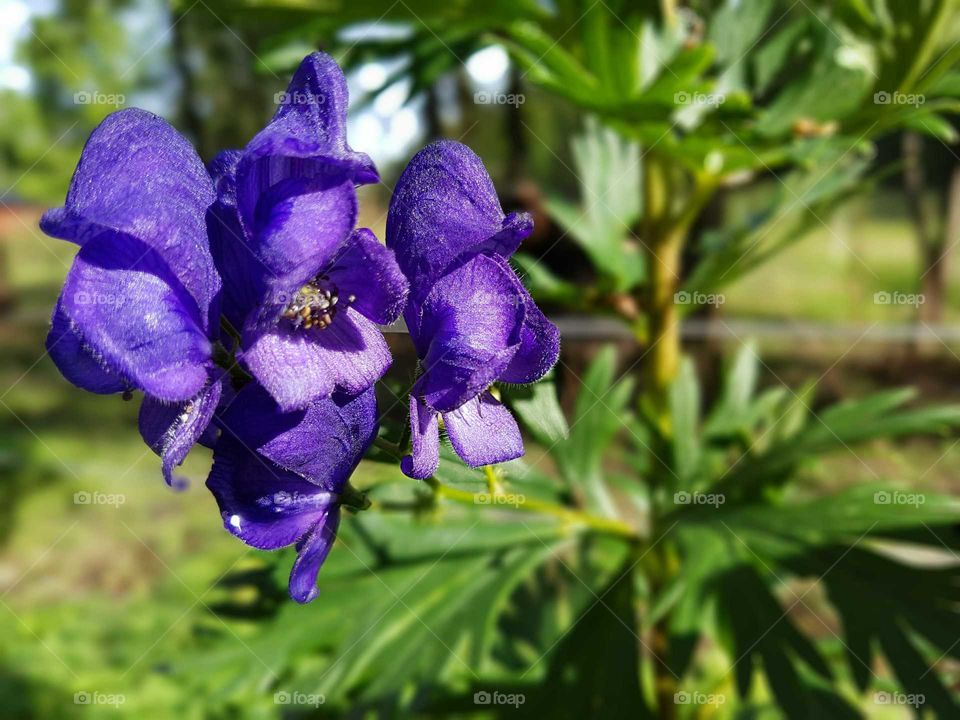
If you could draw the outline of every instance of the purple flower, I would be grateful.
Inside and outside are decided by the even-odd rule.
[[[208,218],[212,252],[224,280],[224,315],[242,336],[240,360],[284,409],[301,408],[338,390],[354,395],[370,387],[384,374],[392,360],[378,324],[387,324],[398,318],[406,300],[407,284],[391,252],[367,229],[353,230],[357,215],[355,184],[377,182],[378,174],[369,158],[346,145],[347,88],[342,72],[331,57],[316,52],[303,60],[286,93],[278,95],[280,106],[271,122],[241,151],[222,152],[210,166],[219,197]]]
[[[423,479],[437,470],[439,451],[438,414],[442,416],[452,447],[465,462],[475,467],[516,458],[523,454],[522,440],[513,416],[488,391],[493,382],[530,383],[540,379],[556,362],[559,352],[559,333],[538,308],[506,261],[532,229],[532,220],[526,212],[504,215],[491,181],[480,159],[468,147],[446,140],[426,146],[411,161],[400,178],[392,199],[387,222],[387,245],[396,252],[398,264],[410,283],[410,299],[403,314],[424,369],[409,398],[413,453],[401,462],[404,474]]]
[[[333,544],[340,519],[340,494],[378,431],[376,399],[372,388],[353,398],[340,395],[316,400],[304,409],[284,412],[260,386],[251,383],[242,389],[226,411],[217,417],[223,431],[215,447],[214,462],[207,484],[217,500],[226,529],[251,546],[262,549],[278,549],[295,543],[299,554],[290,574],[289,589],[291,597],[302,604],[317,597],[316,576]]]
[[[221,284],[208,247],[204,217],[215,196],[212,181],[191,145],[161,118],[135,108],[111,114],[89,137],[73,177],[64,206],[44,213],[40,229],[54,237],[69,240],[80,246],[57,303],[45,347],[64,376],[79,387],[99,394],[141,390],[147,395],[141,408],[140,426],[147,443],[162,456],[164,477],[173,484],[172,470],[207,427],[222,390],[213,370],[212,345],[217,336]]]

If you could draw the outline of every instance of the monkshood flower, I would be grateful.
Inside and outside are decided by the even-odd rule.
[[[333,544],[339,523],[341,495],[349,478],[378,432],[376,400],[373,388],[352,398],[339,394],[314,401],[304,409],[284,412],[263,388],[252,383],[243,388],[217,421],[223,431],[215,446],[214,463],[207,484],[217,500],[226,529],[252,547],[272,550],[296,544],[298,555],[290,574],[289,593],[296,602],[305,603],[317,597],[316,577]]]
[[[377,182],[378,174],[367,155],[355,152],[346,143],[347,86],[339,66],[326,54],[315,53],[305,58],[292,80],[272,121],[241,151],[223,151],[209,167],[219,194],[208,221],[213,256],[224,279],[224,314],[241,336],[240,360],[284,409],[301,408],[338,390],[354,395],[372,386],[388,369],[392,359],[378,325],[391,323],[401,314],[408,286],[391,252],[367,229],[353,230],[357,215],[356,184]]]
[[[387,223],[387,246],[395,251],[399,266],[410,282],[410,298],[403,313],[423,369],[409,397],[412,455],[402,459],[402,471],[413,478],[426,478],[438,468],[440,415],[455,452],[473,467],[511,460],[523,454],[522,438],[513,416],[488,391],[493,383],[531,383],[541,378],[556,362],[559,352],[559,331],[539,310],[506,260],[532,230],[532,218],[524,212],[504,215],[492,183],[480,159],[467,146],[447,140],[428,145],[413,158],[399,180],[391,202]]]
[[[215,196],[212,181],[192,146],[161,118],[138,109],[126,109],[110,115],[93,131],[84,148],[63,207],[46,212],[39,223],[45,233],[80,245],[54,311],[46,348],[63,376],[80,388],[103,394],[141,390],[146,396],[140,410],[140,427],[145,441],[161,456],[164,476],[173,485],[172,471],[205,430],[220,398],[221,386],[212,358],[212,347],[218,335],[220,281],[207,244],[205,215]]]

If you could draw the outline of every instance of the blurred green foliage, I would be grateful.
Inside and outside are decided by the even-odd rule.
[[[54,17],[37,19],[23,48],[37,84],[32,97],[10,94],[0,143],[6,183],[28,198],[57,199],[83,138],[109,107],[70,99],[86,88],[125,94],[176,79],[169,111],[205,154],[243,143],[265,118],[282,75],[316,45],[331,49],[351,68],[374,59],[400,63],[372,95],[408,80],[411,98],[428,93],[476,50],[498,43],[512,52],[520,88],[574,112],[581,129],[568,144],[563,130],[542,145],[577,177],[576,196],[546,191],[543,208],[593,267],[590,282],[555,271],[532,254],[516,258],[537,297],[570,310],[619,314],[649,347],[625,369],[612,347],[602,349],[580,373],[562,363],[556,377],[533,388],[501,388],[532,440],[526,459],[503,465],[492,480],[445,455],[435,479],[419,485],[402,477],[387,452],[363,462],[355,481],[377,508],[348,519],[322,577],[322,597],[310,607],[294,606],[283,593],[290,556],[247,552],[219,529],[211,497],[193,491],[190,502],[163,492],[152,456],[136,443],[132,407],[70,391],[44,358],[32,367],[55,286],[47,258],[25,253],[23,306],[37,315],[10,328],[3,372],[2,529],[16,572],[4,603],[1,692],[16,716],[344,717],[401,716],[839,718],[877,716],[876,691],[923,695],[924,710],[940,718],[956,715],[957,601],[960,504],[924,479],[946,454],[936,442],[894,451],[909,436],[953,437],[960,422],[960,405],[930,407],[897,390],[822,405],[815,383],[765,385],[774,373],[749,343],[733,358],[713,393],[679,346],[677,292],[708,293],[722,289],[823,225],[828,212],[881,179],[874,142],[904,128],[952,143],[959,88],[956,3],[945,0],[651,2],[475,2],[328,0],[175,3],[169,16],[172,54],[164,66],[141,65],[122,18],[131,3],[59,3]],[[763,177],[776,180],[761,209],[693,233],[711,203]],[[73,492],[134,495],[120,506],[76,504]],[[478,705],[477,692],[524,698],[519,707]],[[123,704],[70,702],[77,692],[123,696]],[[198,450],[184,470],[199,481],[207,458]],[[42,245],[66,265],[70,249]],[[403,418],[390,415],[384,435],[394,434]],[[725,702],[684,702],[694,692]],[[381,23],[396,32],[375,39]]]

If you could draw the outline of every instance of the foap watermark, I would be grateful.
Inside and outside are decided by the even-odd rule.
[[[325,703],[325,694],[310,694],[297,691],[279,691],[274,694],[274,703],[278,705],[292,705],[318,707]]]
[[[712,107],[717,107],[725,103],[726,98],[723,93],[709,93],[680,91],[674,94],[674,103],[680,105],[706,105]]]
[[[474,503],[480,505],[504,505],[516,507],[524,504],[526,499],[524,494],[502,493],[478,493],[474,495]]]
[[[924,104],[926,100],[925,95],[921,94],[907,93],[903,93],[899,91],[890,92],[886,91],[879,91],[875,93],[873,98],[874,104],[881,105],[906,105],[918,107]]]
[[[518,93],[504,93],[481,90],[474,93],[474,103],[480,105],[511,105],[515,107],[519,107],[525,103],[525,95]]]
[[[900,491],[878,491],[873,495],[874,504],[879,505],[907,505],[915,507],[925,504],[926,500],[925,495],[921,493],[912,493]]]
[[[679,491],[674,494],[674,503],[678,505],[708,505],[717,508],[725,503],[725,496],[721,493],[707,493],[697,492]]]
[[[911,694],[899,692],[893,692],[879,691],[874,694],[873,702],[877,705],[892,705],[909,706],[917,709],[925,703],[925,695],[921,694]]]
[[[509,705],[518,708],[525,703],[525,695],[521,693],[505,693],[497,691],[479,691],[474,693],[473,699],[475,705]]]
[[[105,93],[98,91],[79,91],[73,94],[73,101],[75,105],[108,105],[116,108],[126,104],[126,99],[124,94],[118,93]]]
[[[274,94],[274,102],[278,105],[315,105],[320,106],[325,105],[327,101],[326,96],[322,93],[309,93],[300,91],[288,92],[278,92]]]
[[[75,505],[104,505],[118,507],[125,504],[125,495],[121,494],[98,492],[79,491],[73,494],[73,501]]]
[[[98,292],[78,291],[74,294],[74,302],[78,305],[99,305],[119,308],[125,304],[125,297],[119,294]]]
[[[126,702],[125,694],[118,694],[106,693],[95,691],[79,691],[74,694],[73,698],[74,704],[81,705],[102,705],[118,707]]]
[[[873,300],[875,305],[905,305],[912,306],[916,308],[925,303],[925,295],[918,293],[909,293],[897,292],[879,291],[874,294]]]
[[[704,293],[697,291],[692,292],[686,291],[679,291],[674,294],[674,303],[678,305],[693,305],[702,306],[704,305],[716,307],[722,306],[725,302],[725,295],[718,293]]]
[[[726,696],[722,694],[710,694],[699,692],[690,692],[682,691],[674,694],[674,703],[678,705],[708,705],[717,706],[725,704],[726,700]]]

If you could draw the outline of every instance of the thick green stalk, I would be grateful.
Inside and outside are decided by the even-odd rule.
[[[643,305],[648,322],[647,349],[644,358],[645,377],[644,396],[649,411],[665,433],[669,434],[669,412],[667,397],[670,385],[678,372],[680,355],[679,318],[674,297],[679,282],[682,252],[687,223],[670,223],[670,180],[667,167],[662,158],[651,154],[646,157],[643,188],[644,196],[643,244],[646,252],[648,280]]]

